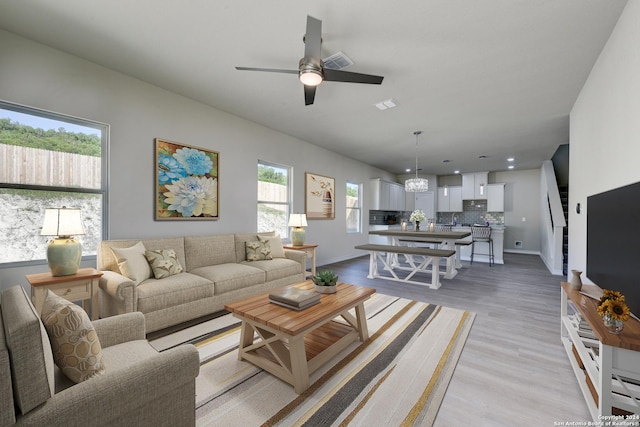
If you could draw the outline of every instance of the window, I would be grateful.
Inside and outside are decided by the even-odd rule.
[[[361,184],[358,184],[347,182],[346,187],[346,227],[347,233],[359,233],[362,231],[361,224]]]
[[[257,220],[258,224],[257,228],[258,232],[263,232],[274,231],[284,238],[288,238],[288,220],[290,209],[290,181],[291,167],[260,161],[258,163],[258,204],[257,208],[258,216]]]
[[[5,266],[16,263],[40,264],[46,259],[48,239],[40,234],[46,208],[80,208],[86,235],[78,236],[84,256],[95,255],[100,240],[107,235],[105,214],[107,202],[106,184],[107,180],[106,150],[108,135],[108,126],[103,124],[0,101],[0,218],[0,265]]]

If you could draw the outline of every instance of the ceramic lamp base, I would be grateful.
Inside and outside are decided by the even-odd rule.
[[[300,246],[304,245],[305,237],[305,232],[304,228],[298,227],[294,227],[291,232],[291,240],[293,245],[296,246]]]
[[[56,238],[50,242],[47,251],[47,260],[52,276],[64,276],[76,274],[78,270],[82,252],[81,245],[75,238]]]

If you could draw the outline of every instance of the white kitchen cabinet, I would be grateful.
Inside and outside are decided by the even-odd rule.
[[[487,196],[488,172],[479,172],[475,173],[462,174],[462,196],[463,200],[486,200]]]
[[[422,209],[427,219],[435,218],[435,203],[436,199],[434,191],[428,191],[424,192],[415,193],[415,198],[414,209]]]
[[[497,184],[490,184],[486,186],[487,192],[487,212],[504,212],[504,191],[505,183],[499,183]]]
[[[404,185],[397,183],[383,180],[379,178],[371,179],[371,204],[370,209],[375,210],[400,211],[404,211],[406,207]]]
[[[438,195],[437,197],[438,205],[437,212],[463,212],[462,193],[462,187],[458,186],[451,186],[447,188],[447,195],[444,194],[445,187],[438,187]]]
[[[404,185],[399,184],[395,183],[390,183],[390,202],[391,210],[402,211],[406,210],[405,194],[405,190]]]

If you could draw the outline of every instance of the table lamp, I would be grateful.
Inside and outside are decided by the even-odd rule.
[[[63,276],[72,275],[76,273],[79,267],[82,251],[81,244],[72,235],[84,235],[85,233],[81,218],[81,209],[67,208],[63,206],[62,208],[50,208],[45,210],[43,225],[40,235],[45,236],[57,236],[50,241],[47,250],[47,259],[49,267],[53,276]]]
[[[293,227],[291,234],[291,241],[294,246],[303,246],[305,239],[305,231],[303,227],[307,226],[306,214],[290,214],[288,226]]]

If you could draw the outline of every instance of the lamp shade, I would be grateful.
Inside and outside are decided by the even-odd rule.
[[[45,210],[43,225],[40,235],[47,236],[59,236],[84,235],[85,233],[81,218],[81,210],[77,209],[62,207],[64,208],[51,208]]]
[[[307,223],[306,214],[290,214],[288,226],[293,227],[306,227]]]

